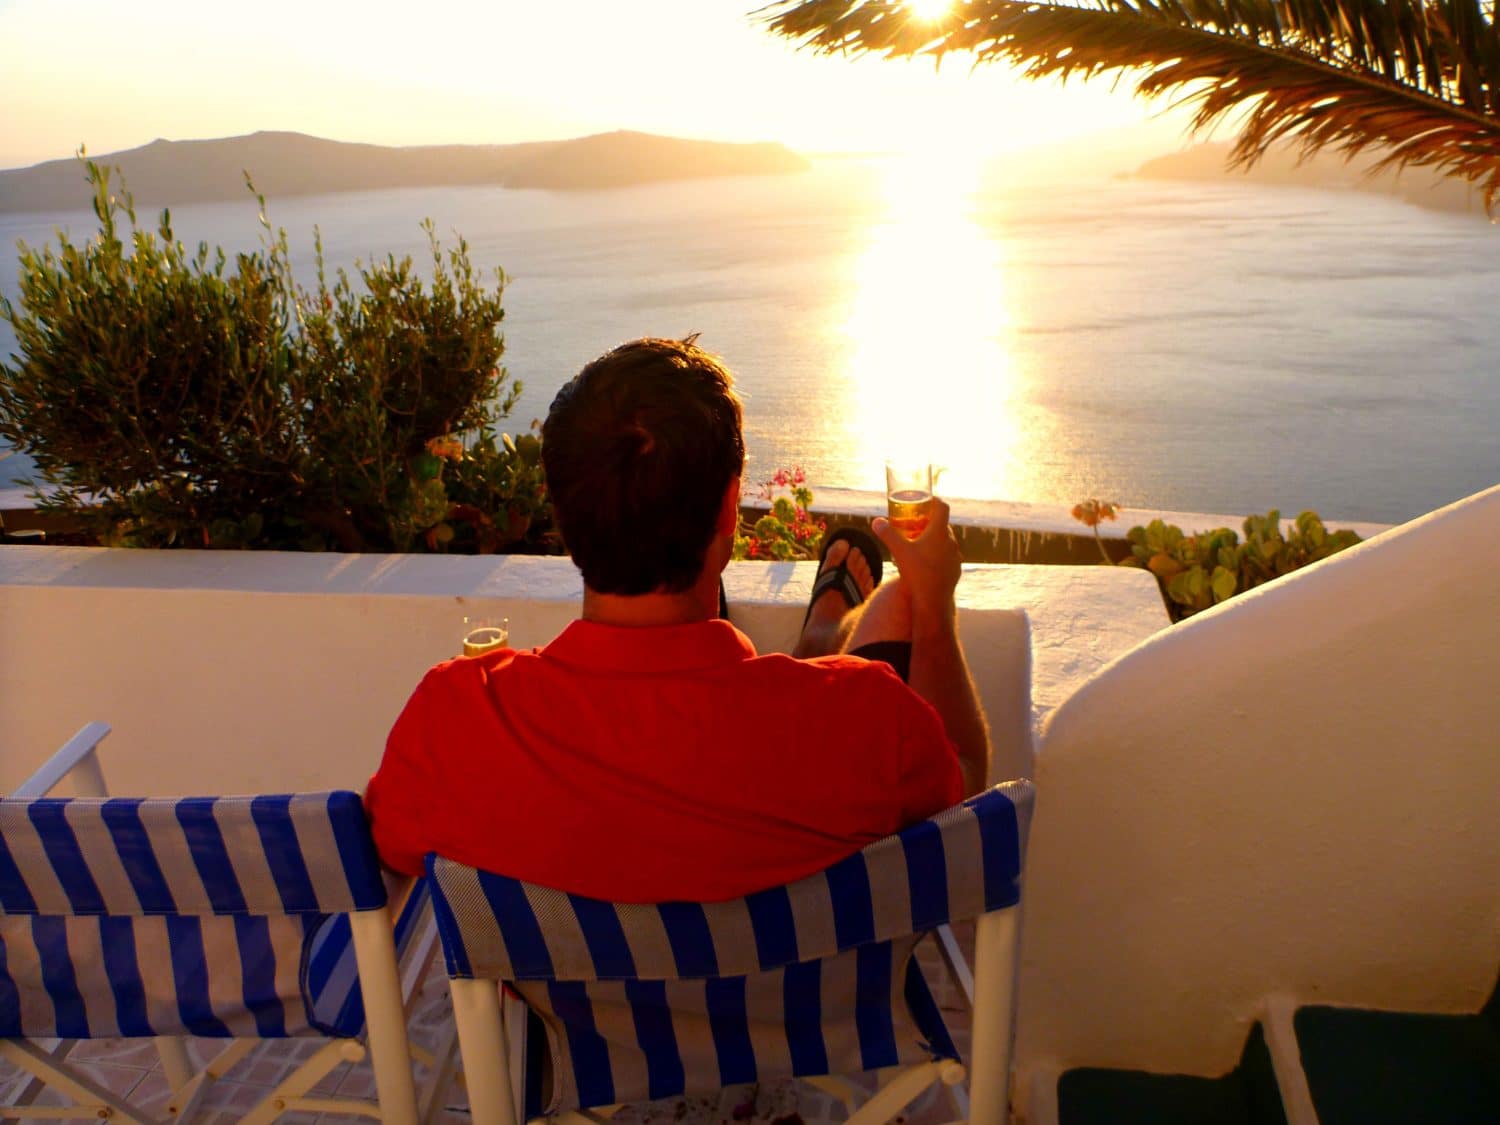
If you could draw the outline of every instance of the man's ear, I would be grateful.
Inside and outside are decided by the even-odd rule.
[[[717,534],[732,536],[738,528],[739,516],[741,481],[738,477],[733,477],[727,486],[723,497],[715,530]]]

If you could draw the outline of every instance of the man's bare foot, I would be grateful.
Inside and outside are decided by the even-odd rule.
[[[861,550],[843,538],[831,544],[819,573],[819,577],[836,568],[847,559],[846,569],[860,592],[862,600],[859,606],[850,606],[843,592],[835,585],[826,589],[812,605],[801,635],[792,655],[801,658],[829,654],[841,651],[843,641],[853,629],[859,610],[875,589],[875,581],[868,562]]]

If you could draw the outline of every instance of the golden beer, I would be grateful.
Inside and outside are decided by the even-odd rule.
[[[503,626],[481,626],[471,630],[463,637],[462,652],[465,657],[478,656],[495,649],[508,646],[508,630]]]
[[[921,535],[931,521],[933,506],[933,496],[931,492],[918,490],[902,490],[891,492],[888,496],[888,518],[891,525],[905,538],[912,541]]]

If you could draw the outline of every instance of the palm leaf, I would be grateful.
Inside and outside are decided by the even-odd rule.
[[[1351,157],[1370,147],[1381,154],[1373,169],[1420,164],[1483,186],[1486,208],[1500,195],[1500,45],[1492,0],[959,0],[937,20],[920,20],[901,0],[782,0],[756,12],[773,31],[819,53],[851,52],[906,57],[971,52],[976,64],[1007,61],[1030,78],[1134,74],[1136,92],[1149,97],[1172,93],[1193,109],[1192,130],[1204,130],[1237,113],[1244,117],[1230,163],[1248,168],[1277,140],[1296,141],[1305,156],[1326,146]]]

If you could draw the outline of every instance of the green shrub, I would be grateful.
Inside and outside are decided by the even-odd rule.
[[[1289,534],[1283,534],[1279,511],[1273,509],[1264,516],[1248,516],[1243,523],[1244,541],[1231,529],[1221,528],[1192,535],[1159,519],[1127,532],[1132,554],[1120,564],[1148,569],[1158,578],[1172,618],[1175,622],[1362,541],[1352,529],[1329,532],[1315,512],[1305,511],[1298,516]]]
[[[427,223],[433,270],[425,283],[405,258],[340,270],[329,285],[319,240],[317,286],[308,292],[292,278],[285,232],[267,229],[261,249],[233,257],[202,242],[191,252],[175,236],[166,210],[154,231],[140,229],[128,194],[111,195],[108,171],[88,163],[99,232],[80,245],[59,232],[57,250],[21,248],[20,310],[0,298],[0,314],[15,330],[20,354],[0,366],[0,436],[35,459],[37,508],[81,521],[102,542],[119,545],[381,550],[448,549],[457,537],[435,533],[459,503],[482,508],[469,523],[500,516],[510,528],[511,486],[530,515],[526,537],[472,536],[467,549],[500,549],[542,542],[549,522],[519,444],[493,436],[520,391],[501,366],[504,274],[489,288],[470,263],[466,243],[445,252]],[[456,434],[478,435],[465,451]]]

